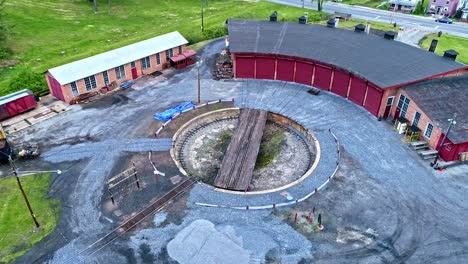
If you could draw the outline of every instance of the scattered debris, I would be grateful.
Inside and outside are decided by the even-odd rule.
[[[213,71],[213,77],[215,80],[226,79],[232,79],[233,77],[233,65],[230,50],[226,48],[221,51],[221,52],[216,60],[216,65],[214,70]]]

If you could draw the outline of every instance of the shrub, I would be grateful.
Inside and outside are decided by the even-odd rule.
[[[29,89],[33,91],[33,92],[37,92],[43,90],[47,88],[47,84],[43,75],[39,73],[32,71],[29,67],[25,66],[20,66],[21,67],[17,72],[16,76],[12,78],[12,79],[9,85],[10,90],[17,91],[23,89]]]

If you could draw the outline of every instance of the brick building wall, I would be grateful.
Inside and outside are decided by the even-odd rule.
[[[169,66],[169,60],[170,58],[166,56],[166,51],[159,52],[160,60],[160,64],[157,64],[157,55],[153,54],[149,56],[150,64],[150,68],[144,69],[142,67],[141,59],[134,61],[137,72],[138,77],[151,73],[155,71],[163,69]],[[87,91],[84,79],[82,79],[75,81],[79,95],[91,92],[97,91],[101,88],[106,86],[104,82],[103,72],[99,72],[94,75],[96,82],[96,88]],[[131,66],[131,62],[124,64],[125,77],[121,79],[117,80],[116,75],[115,68],[109,69],[107,71],[108,75],[109,83],[115,82],[118,84],[129,81],[133,79]],[[71,83],[67,83],[69,84],[62,85],[62,91],[64,99],[69,104],[75,97],[72,92]],[[176,48],[172,48],[174,56],[179,54],[179,47],[174,47]],[[182,52],[186,51],[186,45],[182,45]],[[46,75],[51,75],[47,71]],[[50,84],[48,83],[48,84],[50,88]]]
[[[417,127],[421,130],[420,133],[420,139],[426,141],[432,149],[436,149],[440,138],[442,134],[442,132],[430,119],[417,105],[408,95],[404,90],[400,90],[395,98],[394,105],[392,108],[392,114],[394,117],[400,95],[402,94],[407,97],[411,100],[406,113],[405,118],[410,122],[408,123],[413,124],[415,113],[418,112],[421,114]],[[432,133],[429,138],[425,137],[425,133],[428,123],[431,123],[433,127]]]

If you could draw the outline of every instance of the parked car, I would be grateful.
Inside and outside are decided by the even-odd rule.
[[[434,21],[441,23],[452,24],[452,20],[446,17],[441,17],[443,18],[439,18]]]

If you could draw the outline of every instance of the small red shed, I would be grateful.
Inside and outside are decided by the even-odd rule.
[[[172,66],[178,69],[181,69],[193,64],[196,62],[196,51],[192,50],[188,50],[180,54],[179,54],[170,58],[170,60],[171,66]]]
[[[19,114],[29,110],[35,108],[37,104],[33,93],[29,90],[25,89],[2,97],[0,97],[0,120],[15,116]]]

